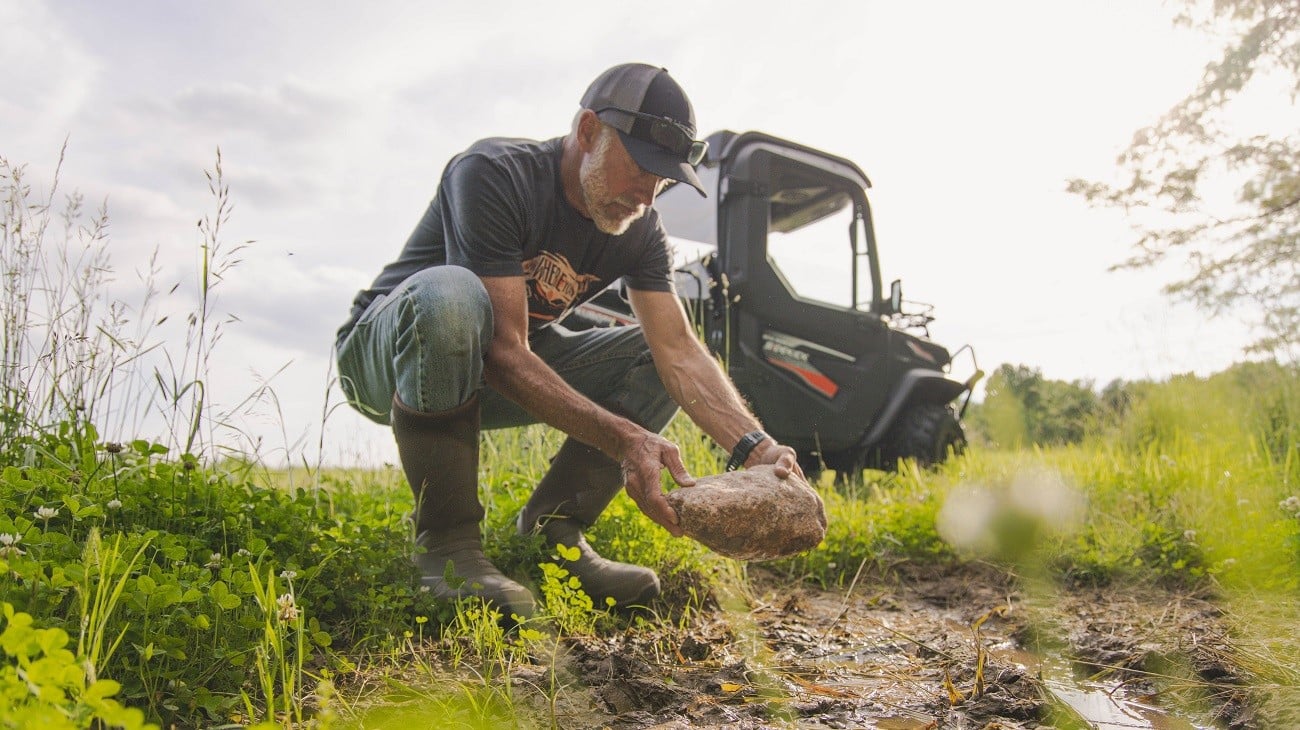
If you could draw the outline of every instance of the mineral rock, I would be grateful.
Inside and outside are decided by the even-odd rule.
[[[823,503],[817,493],[795,474],[783,479],[776,478],[773,466],[763,465],[751,469],[698,478],[696,486],[677,489],[667,494],[667,500],[677,512],[680,526],[686,534],[722,555],[743,560],[765,560],[792,555],[816,547],[825,536],[827,524]]]

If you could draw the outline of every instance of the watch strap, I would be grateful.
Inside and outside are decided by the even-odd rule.
[[[748,432],[739,439],[724,470],[728,472],[734,471],[743,466],[755,447],[764,440],[768,438],[767,434],[760,430]]]

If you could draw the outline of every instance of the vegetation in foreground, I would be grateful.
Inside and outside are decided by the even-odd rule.
[[[85,425],[12,446],[0,479],[0,595],[6,663],[0,682],[6,718],[64,718],[71,726],[160,724],[205,725],[261,719],[288,724],[348,716],[368,678],[403,665],[474,668],[461,691],[490,699],[476,713],[512,713],[504,665],[545,660],[560,637],[635,629],[646,619],[606,613],[536,544],[513,536],[509,522],[557,441],[543,429],[491,434],[484,483],[497,558],[544,596],[546,618],[507,634],[481,605],[438,605],[416,590],[409,557],[409,491],[392,471],[318,474],[310,487],[285,488],[238,462],[207,467],[148,443],[105,444]],[[773,566],[790,579],[843,587],[864,569],[883,571],[902,562],[940,565],[982,555],[1030,581],[1174,584],[1213,595],[1237,619],[1244,643],[1256,648],[1257,675],[1294,688],[1300,659],[1286,632],[1256,607],[1294,605],[1300,562],[1300,452],[1296,445],[1296,372],[1251,364],[1205,379],[1188,377],[1149,386],[1115,427],[1075,445],[1029,450],[974,450],[934,472],[868,473],[860,484],[820,484],[832,526],[821,548]],[[621,496],[595,529],[594,541],[614,557],[655,566],[669,590],[653,607],[661,621],[743,588],[743,567],[666,536]],[[718,455],[688,426],[675,422],[672,435],[686,445],[692,470],[716,472]],[[455,693],[443,698],[454,712],[470,712]]]

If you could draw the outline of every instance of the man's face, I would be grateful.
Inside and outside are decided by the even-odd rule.
[[[633,222],[645,214],[657,194],[663,187],[664,179],[642,170],[630,156],[612,128],[602,127],[591,151],[583,160],[579,172],[582,195],[588,214],[600,231],[613,235],[624,233]]]

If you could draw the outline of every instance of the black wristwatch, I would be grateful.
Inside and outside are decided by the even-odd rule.
[[[764,440],[768,438],[767,434],[760,430],[747,433],[742,436],[734,448],[724,471],[732,472],[744,465],[754,448]]]

